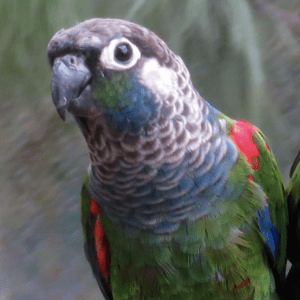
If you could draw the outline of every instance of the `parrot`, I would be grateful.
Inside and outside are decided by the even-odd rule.
[[[288,212],[285,186],[274,156],[265,137],[258,128],[244,120],[236,121],[221,113],[202,97],[193,86],[189,72],[182,59],[170,50],[166,43],[151,31],[137,24],[125,20],[95,18],[79,23],[71,28],[58,31],[49,42],[47,52],[52,72],[52,100],[61,119],[65,121],[67,112],[73,116],[88,146],[90,157],[90,165],[81,190],[81,216],[85,254],[105,300],[172,299],[186,300],[203,299],[269,300],[284,298]]]
[[[287,234],[287,258],[292,264],[287,276],[286,281],[286,290],[289,294],[291,299],[295,299],[296,300],[300,299],[300,261],[299,257],[300,245],[300,200],[300,151],[299,151],[292,165],[290,172],[290,181],[287,187],[287,197],[289,216],[289,220]]]

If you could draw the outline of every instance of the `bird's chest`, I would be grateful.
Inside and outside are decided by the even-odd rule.
[[[184,161],[178,165],[165,165],[158,168],[151,167],[142,163],[129,167],[124,167],[124,161],[119,161],[119,167],[114,171],[107,172],[106,168],[100,167],[92,167],[90,191],[92,195],[107,214],[113,219],[117,221],[139,229],[150,229],[159,232],[169,232],[174,231],[182,220],[186,219],[186,215],[191,211],[195,199],[188,193],[193,184],[192,179],[187,175],[188,171],[188,164]]]

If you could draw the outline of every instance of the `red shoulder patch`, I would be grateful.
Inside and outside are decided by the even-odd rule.
[[[260,165],[258,159],[260,155],[259,149],[253,140],[253,135],[254,133],[258,133],[259,131],[255,126],[247,122],[247,121],[242,120],[240,121],[235,121],[232,127],[231,132],[231,137],[234,142],[245,157],[253,169],[256,170],[260,168]]]
[[[97,216],[94,229],[95,246],[97,254],[97,259],[99,268],[103,277],[105,277],[109,275],[110,263],[110,253],[108,240],[105,234],[104,235],[104,230],[100,216],[101,214],[101,210],[99,205],[94,199],[90,199],[90,213],[96,216]]]

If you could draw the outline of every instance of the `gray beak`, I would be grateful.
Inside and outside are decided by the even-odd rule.
[[[84,56],[78,56],[69,54],[62,57],[56,58],[53,66],[52,87],[52,99],[59,115],[63,121],[65,121],[67,110],[75,115],[79,115],[83,113],[93,105],[92,92],[89,82],[92,76],[90,71],[85,64]]]

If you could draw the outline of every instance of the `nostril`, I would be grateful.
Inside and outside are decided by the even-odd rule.
[[[74,58],[72,57],[71,56],[70,63],[72,64],[76,63],[75,62]]]

